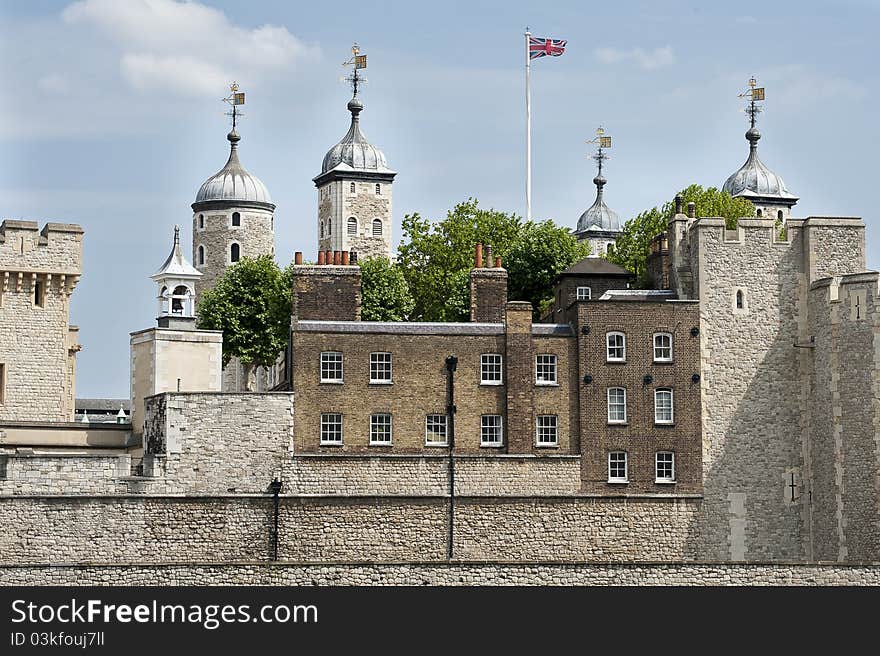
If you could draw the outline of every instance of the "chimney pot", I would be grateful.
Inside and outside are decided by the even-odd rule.
[[[340,251],[334,251],[333,254],[333,264],[336,265],[340,265],[341,263],[341,255]]]
[[[474,268],[481,268],[483,265],[483,247],[482,243],[477,243],[475,253]]]
[[[687,206],[687,214],[689,218],[695,218],[696,213],[695,204],[694,202],[689,202]]]
[[[333,263],[333,253],[330,249],[325,252],[325,264],[328,265],[332,265]]]
[[[346,266],[349,265],[349,252],[347,251],[342,251],[341,258],[341,264]]]
[[[317,264],[320,265],[325,265],[326,261],[325,251],[319,251],[318,253],[318,257]]]
[[[486,262],[485,266],[488,268],[492,267],[493,260],[492,253],[492,249],[491,245],[486,245],[485,249],[486,255]]]
[[[295,257],[294,261],[296,265],[301,265],[302,263],[302,252],[297,251],[296,253],[295,251]]]
[[[677,194],[675,197],[675,214],[682,214],[683,202],[683,198],[681,194]]]
[[[502,260],[500,256],[496,256],[495,259],[495,268],[502,268]]]

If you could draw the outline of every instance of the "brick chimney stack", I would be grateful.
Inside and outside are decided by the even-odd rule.
[[[475,266],[470,272],[470,318],[471,322],[490,323],[502,323],[505,319],[505,308],[507,301],[508,273],[501,266],[501,257],[492,259],[492,250],[490,244],[485,247],[486,258],[485,263],[483,258],[484,250],[482,244],[476,244],[474,262]]]
[[[293,292],[292,321],[306,320],[360,321],[362,290],[361,268],[352,259],[348,251],[319,251],[317,264],[302,264],[301,252],[296,254],[293,275]]]

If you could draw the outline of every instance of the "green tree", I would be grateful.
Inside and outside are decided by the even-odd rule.
[[[515,214],[480,208],[477,200],[471,198],[450,210],[445,219],[433,224],[416,213],[405,216],[403,222],[403,239],[398,251],[398,261],[415,300],[415,306],[411,316],[421,321],[465,321],[469,314],[469,273],[473,264],[474,248],[477,242],[492,246],[494,256],[500,256],[509,272],[509,296],[514,299],[531,301],[537,313],[541,302],[549,293],[554,278],[562,270],[589,253],[588,245],[575,239],[566,229],[549,222],[525,222]]]
[[[270,366],[287,343],[291,312],[291,298],[290,273],[281,271],[270,255],[255,258],[244,258],[224,272],[212,289],[204,292],[197,310],[199,328],[223,331],[223,365],[227,365],[232,357],[238,357],[245,367],[247,386],[250,390],[251,369],[255,366]]]
[[[403,272],[399,266],[382,257],[369,258],[359,262],[362,276],[362,295],[361,316],[364,321],[403,321],[409,318],[415,303]]]
[[[670,201],[661,206],[645,210],[625,223],[612,251],[606,258],[637,275],[639,286],[646,287],[652,284],[647,275],[646,264],[651,239],[666,230],[669,221],[674,213],[674,203]],[[680,191],[685,209],[689,202],[694,202],[698,217],[724,217],[728,228],[736,228],[737,218],[755,216],[755,207],[748,199],[732,197],[728,192],[713,187],[705,188],[695,183]]]

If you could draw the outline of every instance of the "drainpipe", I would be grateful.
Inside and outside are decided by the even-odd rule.
[[[269,487],[273,495],[274,507],[274,518],[273,541],[273,554],[272,561],[278,561],[279,512],[279,494],[282,488],[282,483],[276,476],[270,484]]]
[[[447,557],[450,561],[453,557],[454,523],[455,485],[454,453],[455,439],[455,419],[456,407],[454,401],[454,372],[456,371],[458,359],[454,356],[448,356],[445,361],[447,373],[447,416],[448,420],[447,432],[449,461],[448,465],[449,477],[449,492],[450,496],[448,530]]]

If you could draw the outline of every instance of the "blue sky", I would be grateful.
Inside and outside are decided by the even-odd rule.
[[[686,2],[337,2],[330,3],[270,1],[182,3],[168,0],[3,1],[0,5],[0,64],[5,94],[0,110],[0,217],[75,222],[85,227],[84,274],[72,300],[72,321],[81,327],[77,396],[128,396],[129,333],[155,324],[155,290],[149,277],[165,258],[177,222],[189,244],[192,201],[201,183],[224,165],[227,154],[226,84],[236,78],[248,95],[240,149],[243,164],[266,183],[276,203],[276,254],[285,265],[296,250],[316,250],[316,192],[310,179],[319,172],[324,153],[347,131],[349,89],[339,80],[353,40],[370,56],[361,126],[395,170],[395,240],[406,212],[438,219],[457,202],[476,196],[483,205],[524,214],[524,26],[537,35],[569,40],[565,55],[533,62],[533,214],[571,227],[594,198],[594,170],[586,142],[600,123],[614,137],[605,200],[625,218],[660,203],[691,182],[718,186],[747,158],[746,121],[738,95],[753,74],[767,90],[766,110],[760,118],[762,158],[800,199],[794,215],[856,215],[867,220],[869,268],[880,269],[880,225],[875,207],[877,172],[880,4],[875,1],[724,3]]]

